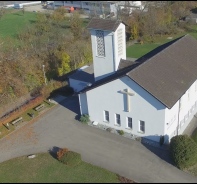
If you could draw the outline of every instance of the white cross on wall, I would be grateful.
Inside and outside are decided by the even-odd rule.
[[[124,91],[119,91],[122,93],[127,95],[127,111],[130,112],[130,96],[134,96],[136,94],[129,92],[129,89],[125,89]]]

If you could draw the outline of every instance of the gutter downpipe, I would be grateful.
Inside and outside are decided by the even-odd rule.
[[[81,103],[80,96],[80,92],[78,95],[80,110],[80,115],[82,115]]]
[[[179,125],[179,121],[180,117],[179,119],[180,113],[180,100],[179,98],[179,103],[178,114],[178,118],[177,131],[177,135],[179,135],[178,132]]]

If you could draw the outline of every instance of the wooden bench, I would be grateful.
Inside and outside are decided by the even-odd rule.
[[[23,121],[23,119],[24,118],[20,117],[11,122],[12,125],[16,125],[15,124]]]
[[[38,111],[44,108],[45,106],[45,104],[41,104],[36,107],[35,108],[36,111]]]

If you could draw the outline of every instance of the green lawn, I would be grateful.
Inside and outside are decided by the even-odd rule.
[[[116,174],[101,168],[92,165],[82,161],[81,163],[73,167],[63,164],[54,158],[48,153],[42,153],[37,155],[35,158],[31,159],[27,158],[26,156],[20,157],[6,161],[0,164],[0,178],[1,183],[11,183],[9,182],[16,183],[39,183],[37,182],[46,183],[91,183],[89,182],[98,183],[120,183]]]
[[[127,47],[126,52],[127,57],[138,58],[144,55],[154,49],[160,45],[160,44],[151,43],[149,44],[150,43],[147,43],[143,44],[135,44],[131,46]]]
[[[9,37],[16,38],[18,32],[20,31],[27,26],[32,24],[35,23],[36,19],[36,13],[30,12],[25,12],[23,16],[22,10],[17,12],[7,13],[5,14],[0,21],[0,37],[4,37],[2,38]]]
[[[172,36],[164,36],[162,37],[156,38],[156,42],[154,43],[150,43],[138,44],[138,43],[131,46],[127,47],[126,52],[127,57],[138,58],[146,54],[154,49],[159,46],[167,42],[172,41],[166,38]],[[173,39],[175,39],[181,36],[186,34],[190,34],[192,36],[197,39],[197,25],[192,25],[190,30],[186,32],[177,34],[178,35],[172,35]]]

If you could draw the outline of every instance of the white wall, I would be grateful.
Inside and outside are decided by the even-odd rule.
[[[165,132],[170,135],[170,139],[174,136],[178,134],[178,135],[183,133],[183,132],[186,128],[190,122],[197,111],[197,81],[190,86],[190,87],[183,95],[179,101],[177,101],[175,105],[170,109],[167,109],[166,107],[165,114]],[[179,112],[179,102],[181,105],[180,104],[181,107]]]
[[[92,51],[93,55],[94,71],[95,81],[99,80],[112,74],[117,70],[120,60],[120,58],[126,59],[126,46],[125,29],[125,25],[121,23],[117,29],[116,32],[108,31],[104,31],[104,35],[105,51],[105,55],[104,57],[100,56],[97,55],[97,49],[96,34],[96,30],[92,29],[90,30],[91,34]],[[120,57],[118,57],[117,52],[117,46],[118,48],[117,41],[117,30],[120,28],[124,29],[123,30],[123,41],[124,39],[123,46],[123,55]]]
[[[117,10],[115,2],[114,4],[110,4],[110,13],[113,12],[114,12],[115,17],[117,14]]]
[[[96,30],[91,29],[93,30],[89,31],[91,32],[91,36],[92,50],[93,55],[94,73],[95,81],[99,80],[113,73],[114,73],[115,67],[114,61],[114,57],[113,42],[112,43],[113,37],[113,32],[108,31],[104,31],[104,35],[105,51],[105,57],[99,56],[97,56],[97,49],[96,34]]]
[[[80,111],[81,116],[83,114],[89,114],[88,110],[87,99],[86,93],[83,93],[78,95],[79,99]]]
[[[126,59],[126,36],[125,25],[121,23],[114,33],[114,47],[115,59],[114,57],[115,61],[115,68],[116,72],[119,65],[120,59],[123,58],[121,59]],[[118,50],[117,33],[119,29],[122,29],[123,31],[122,38],[123,36],[123,54],[120,56],[118,56]]]
[[[112,127],[116,129],[121,129],[123,130],[139,136],[143,136],[152,140],[159,141],[159,136],[164,134],[164,128],[165,106],[162,104],[133,81],[126,76],[124,78],[118,79],[86,92],[87,96],[89,114],[92,121],[96,121],[102,124]],[[131,111],[129,112],[125,111],[126,107],[126,95],[118,92],[127,88],[130,86],[135,95],[130,97]],[[139,120],[145,121],[145,133],[139,133]],[[126,117],[131,117],[133,121],[133,129],[127,129]],[[121,127],[115,125],[115,113],[120,114],[121,118]],[[110,123],[104,122],[104,110],[110,111],[109,112]]]

